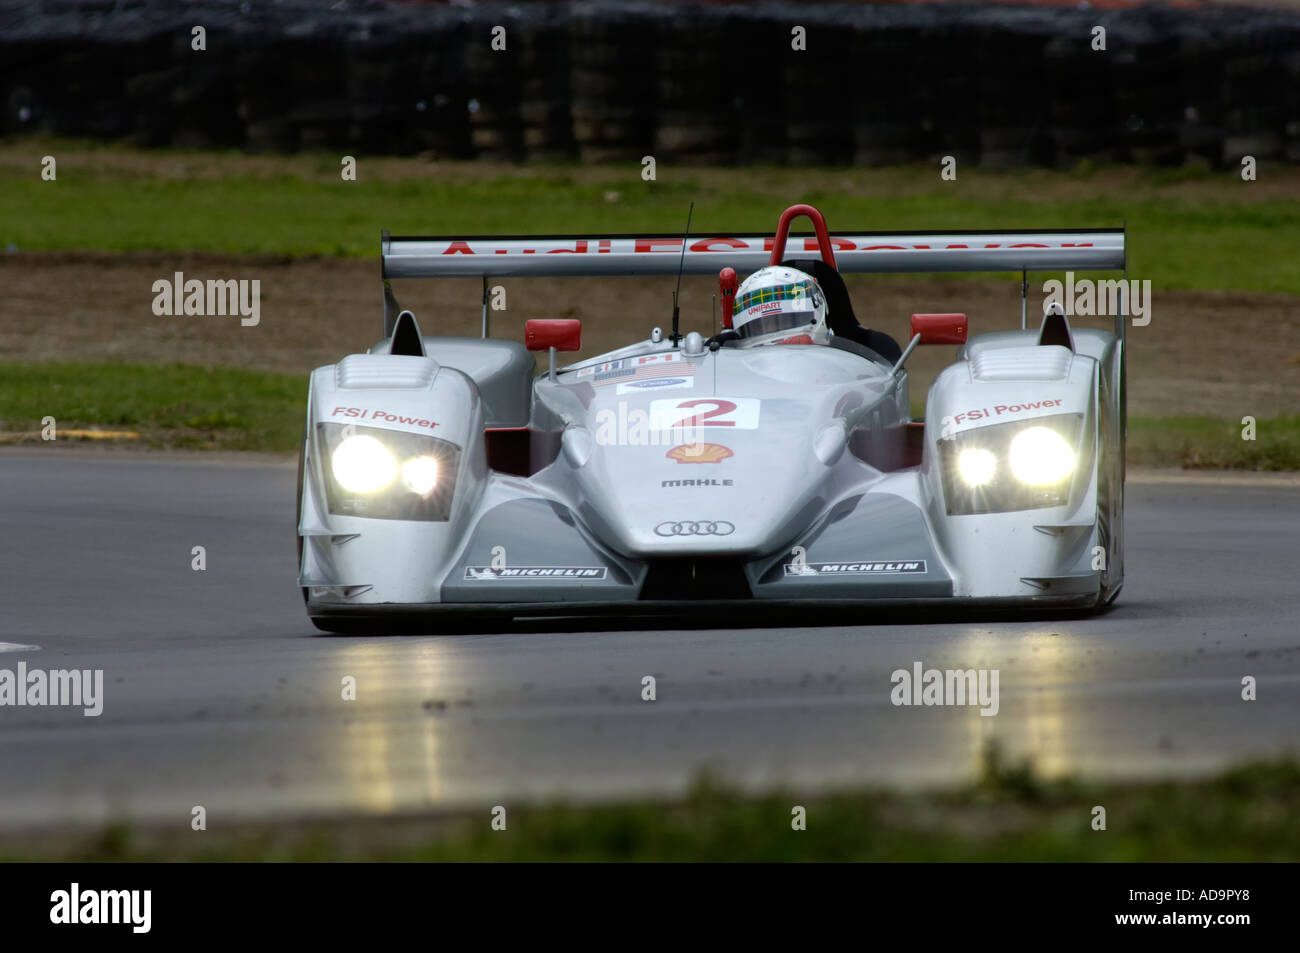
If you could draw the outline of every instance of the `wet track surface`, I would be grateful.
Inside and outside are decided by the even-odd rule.
[[[131,817],[187,824],[194,804],[221,816],[386,811],[502,803],[561,793],[585,797],[678,790],[707,765],[735,781],[810,790],[843,783],[942,784],[969,779],[985,740],[997,736],[1011,755],[1028,754],[1044,772],[1131,777],[1193,773],[1300,744],[1300,481],[1290,478],[1147,477],[1129,482],[1127,585],[1113,611],[1092,618],[867,620],[850,625],[691,629],[539,623],[509,634],[361,638],[318,635],[306,618],[294,583],[293,464],[25,452],[0,455],[0,669],[104,669],[103,714],[86,718],[79,708],[0,707],[0,826]],[[990,718],[973,708],[893,706],[890,675],[917,662],[928,668],[998,668],[1001,708]],[[1241,679],[1258,679],[1258,701],[1242,701]],[[640,698],[645,674],[657,679],[657,701]],[[191,570],[194,546],[206,547],[207,571]],[[344,677],[356,677],[357,700],[341,699]]]

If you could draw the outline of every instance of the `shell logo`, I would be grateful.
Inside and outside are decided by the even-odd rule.
[[[667,452],[666,456],[680,463],[718,463],[735,455],[729,447],[711,443],[693,443],[676,446]]]

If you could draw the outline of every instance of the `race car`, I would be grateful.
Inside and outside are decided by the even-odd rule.
[[[1123,270],[1125,231],[830,233],[819,210],[798,204],[783,212],[774,234],[383,237],[384,337],[369,350],[316,369],[311,376],[299,475],[299,582],[312,623],[326,631],[375,632],[407,627],[439,632],[465,621],[576,615],[893,606],[1105,607],[1122,587],[1125,429],[1125,315],[1115,315],[1114,330],[1074,326],[1056,303],[1031,327],[1026,282],[1030,271]],[[489,337],[488,281],[507,276],[617,276],[718,274],[720,306],[700,330],[659,329],[616,350],[561,367],[558,354],[581,349],[578,319],[529,319],[522,343]],[[964,313],[914,313],[906,346],[859,323],[842,274],[1020,271],[1021,327],[968,336]],[[393,294],[391,279],[468,276],[483,279],[482,338],[426,336]],[[932,383],[922,421],[911,419],[906,361],[916,346],[956,346],[955,360]],[[813,234],[790,235],[791,222],[808,217]],[[548,364],[539,375],[533,352],[545,352]],[[607,316],[630,327],[632,315]]]

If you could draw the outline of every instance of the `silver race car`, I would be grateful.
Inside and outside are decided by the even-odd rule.
[[[1027,272],[1125,268],[1123,230],[831,234],[817,209],[796,205],[784,213],[773,236],[383,237],[384,340],[312,373],[300,467],[299,517],[300,584],[312,622],[325,631],[435,630],[512,617],[813,607],[972,605],[1103,607],[1122,588],[1125,419],[1124,314],[1110,330],[1073,327],[1055,303],[1033,327],[1027,323]],[[647,338],[571,366],[557,366],[556,353],[580,348],[579,320],[529,320],[522,343],[488,337],[488,282],[503,276],[681,275],[719,274],[719,332],[650,330]],[[858,324],[842,273],[1021,271],[1022,327],[968,337],[963,314],[914,314],[906,346]],[[480,276],[484,290],[482,338],[427,337],[395,300],[389,278]],[[922,422],[910,419],[906,360],[916,345],[956,345],[956,360],[936,377]],[[813,221],[814,234],[790,236],[790,223],[802,215]],[[538,376],[532,351],[546,351],[550,365]]]

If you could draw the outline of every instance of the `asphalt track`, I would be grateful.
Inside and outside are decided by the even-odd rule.
[[[188,825],[193,805],[206,807],[210,828],[227,818],[400,811],[501,804],[564,793],[586,798],[679,791],[704,765],[737,782],[809,791],[857,781],[912,787],[970,779],[985,740],[996,736],[1011,756],[1031,755],[1042,772],[1109,777],[1179,776],[1285,750],[1300,738],[1300,480],[1291,477],[1147,475],[1129,480],[1127,585],[1116,608],[1102,616],[1022,620],[888,617],[826,627],[797,624],[707,629],[539,624],[508,634],[368,638],[319,636],[306,619],[294,581],[294,468],[279,462],[81,454],[54,448],[0,454],[0,667],[104,669],[104,709],[98,718],[70,708],[0,707],[0,828],[127,818]],[[919,661],[927,668],[997,668],[1001,710],[987,718],[974,708],[893,706],[890,673]],[[1242,701],[1241,679],[1257,678],[1258,701]],[[641,700],[644,675],[657,678],[657,701]],[[206,547],[207,570],[191,570],[191,549]],[[342,679],[357,678],[357,700],[342,700]]]

